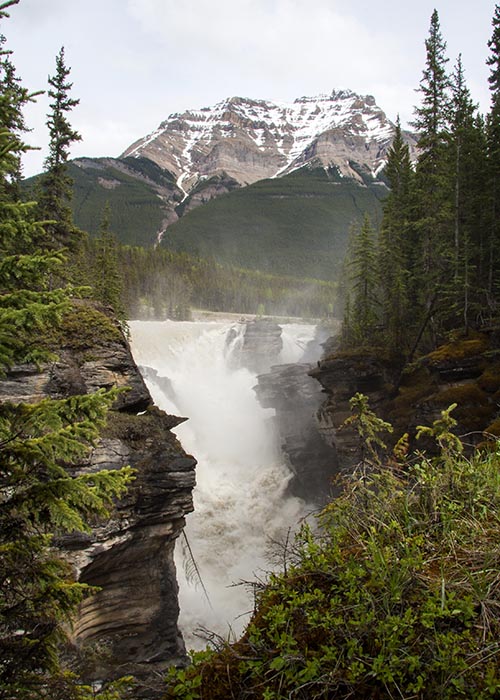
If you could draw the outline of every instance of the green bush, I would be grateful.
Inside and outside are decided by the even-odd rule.
[[[304,524],[290,552],[285,572],[273,575],[258,596],[257,609],[242,639],[232,645],[221,643],[219,649],[195,655],[193,665],[187,670],[170,672],[166,697],[207,700],[250,697],[264,700],[292,698],[372,699],[391,698],[426,700],[468,698],[476,700],[500,697],[500,551],[498,545],[500,518],[500,442],[494,451],[465,458],[460,441],[450,432],[454,425],[449,408],[432,427],[419,430],[437,441],[441,455],[431,459],[419,454],[406,456],[403,441],[397,455],[381,468],[365,463],[358,473],[346,480],[344,492],[319,514],[317,530]]]

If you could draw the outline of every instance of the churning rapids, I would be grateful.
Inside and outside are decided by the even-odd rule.
[[[294,528],[307,511],[306,503],[285,494],[290,474],[282,459],[271,419],[275,411],[260,407],[253,389],[257,382],[256,375],[236,363],[245,325],[226,321],[194,322],[152,322],[132,321],[130,325],[132,351],[137,364],[142,368],[152,368],[157,374],[143,370],[146,382],[156,404],[169,413],[190,418],[174,430],[185,450],[197,459],[197,485],[194,492],[195,511],[187,517],[186,533],[206,594],[197,580],[184,538],[179,539],[176,552],[181,614],[179,622],[188,649],[204,647],[206,642],[196,633],[200,629],[207,629],[226,637],[231,633],[238,635],[246,624],[253,607],[252,595],[247,586],[235,584],[260,578],[269,567],[269,544],[284,537],[290,528]],[[283,346],[280,362],[299,362],[306,343],[314,337],[315,326],[285,323],[282,327]]]

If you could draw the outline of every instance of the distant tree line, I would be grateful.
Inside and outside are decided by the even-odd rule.
[[[343,342],[346,347],[381,345],[409,359],[416,353],[434,347],[450,329],[468,330],[499,320],[500,284],[500,10],[498,5],[494,13],[492,38],[488,43],[490,54],[487,62],[490,67],[491,110],[484,119],[471,99],[460,55],[451,74],[447,69],[446,45],[441,34],[438,13],[434,11],[426,44],[427,59],[419,89],[421,101],[415,110],[414,126],[419,134],[417,162],[412,164],[408,147],[403,141],[399,119],[385,172],[392,189],[385,203],[382,226],[377,233],[368,218],[353,230],[344,272],[343,290],[344,306]]]
[[[86,237],[74,258],[74,269],[80,283],[89,284],[93,289],[93,296],[101,302],[111,305],[120,318],[128,319],[189,320],[192,308],[248,314],[264,314],[324,318],[333,316],[336,285],[330,282],[275,275],[223,265],[212,259],[204,259],[180,252],[173,252],[161,247],[154,249],[122,245],[109,230],[108,218],[105,214],[97,237]]]

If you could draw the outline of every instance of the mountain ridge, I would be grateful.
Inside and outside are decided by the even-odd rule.
[[[360,95],[350,90],[343,89],[313,97],[300,97],[289,103],[238,97],[228,98],[212,106],[170,115],[158,128],[130,145],[120,157],[146,157],[173,174],[184,198],[204,180],[223,173],[243,187],[257,181],[286,175],[296,169],[312,163],[325,167],[336,167],[340,176],[363,182],[359,167],[365,170],[375,180],[385,164],[387,152],[392,142],[395,126],[387,117],[371,95]],[[412,149],[415,144],[415,140],[409,132],[404,135]],[[353,168],[351,162],[357,163],[358,168]]]
[[[78,158],[69,163],[68,172],[74,183],[73,210],[76,225],[93,235],[97,234],[106,202],[110,207],[110,227],[124,244],[151,247],[160,243],[170,249],[213,258],[221,263],[278,274],[313,277],[319,265],[321,279],[336,279],[351,225],[368,213],[375,223],[380,218],[381,202],[387,192],[383,169],[395,127],[371,95],[360,95],[345,89],[313,97],[302,96],[289,103],[234,97],[221,101],[217,105],[170,115],[157,129],[133,143],[119,158]],[[404,134],[411,151],[415,152],[415,138],[409,133]]]

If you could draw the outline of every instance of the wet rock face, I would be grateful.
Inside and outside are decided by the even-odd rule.
[[[244,367],[257,374],[265,372],[269,370],[271,366],[279,362],[279,358],[282,348],[282,340],[281,338],[282,330],[280,326],[272,321],[264,319],[257,319],[246,323],[243,339],[239,352],[235,358],[239,366]]]
[[[328,501],[334,490],[333,479],[337,471],[337,461],[335,448],[325,442],[320,435],[316,419],[316,413],[325,398],[320,386],[308,373],[314,365],[308,364],[286,364],[272,367],[269,373],[260,375],[255,390],[262,406],[266,408],[274,408],[276,412],[276,425],[281,443],[281,449],[294,476],[289,487],[294,494],[308,501],[323,504]]]
[[[81,470],[85,472],[105,468],[118,468],[127,464],[136,470],[136,479],[110,520],[94,528],[91,534],[83,540],[68,535],[58,543],[67,559],[73,564],[79,579],[102,590],[82,604],[79,618],[74,627],[74,641],[85,656],[93,658],[92,664],[84,661],[84,669],[90,677],[100,678],[131,673],[139,677],[146,676],[172,662],[181,660],[186,652],[177,627],[178,610],[176,577],[173,556],[175,541],[183,526],[185,514],[192,510],[195,460],[185,454],[170,430],[178,421],[153,406],[140,416],[117,413],[112,415],[102,440]],[[105,650],[102,655],[94,651]]]
[[[92,310],[92,319],[96,326],[86,339],[79,333],[69,340],[61,340],[57,361],[38,369],[31,365],[14,366],[9,375],[0,381],[0,393],[2,400],[35,402],[47,397],[60,398],[116,386],[127,387],[116,401],[101,439],[82,464],[75,468],[75,473],[90,473],[103,469],[118,469],[128,464],[137,471],[135,480],[106,522],[95,522],[91,533],[77,533],[60,538],[56,544],[73,569],[76,579],[102,589],[82,604],[79,615],[71,631],[71,640],[85,678],[89,680],[114,678],[129,673],[146,679],[169,664],[185,659],[185,648],[177,626],[178,609],[177,586],[173,556],[174,544],[184,525],[184,516],[193,510],[192,491],[195,481],[195,459],[185,453],[171,429],[184,419],[169,416],[155,407],[133,359],[127,342],[112,319]],[[76,320],[88,312],[83,305],[75,313]],[[99,339],[94,346],[91,338]]]
[[[321,360],[309,374],[323,386],[326,397],[317,414],[320,432],[326,441],[336,448],[341,469],[352,469],[361,459],[359,439],[354,429],[339,427],[351,414],[349,399],[359,392],[368,396],[370,408],[381,418],[390,422],[394,428],[394,433],[383,437],[389,446],[405,433],[409,433],[410,449],[424,450],[431,454],[437,450],[432,440],[415,440],[418,425],[432,425],[450,405],[457,404],[451,415],[458,422],[454,432],[465,439],[466,448],[484,441],[485,433],[500,436],[500,331],[493,327],[453,340],[419,359],[403,370],[402,366],[366,352],[335,353]]]
[[[318,381],[327,395],[317,413],[318,428],[324,440],[336,450],[341,468],[350,470],[360,461],[361,453],[358,435],[354,429],[340,427],[351,414],[350,399],[357,393],[368,395],[371,409],[381,416],[385,412],[383,408],[397,376],[397,369],[387,363],[367,354],[354,354],[346,356],[339,355],[320,360],[310,372],[310,377]]]

